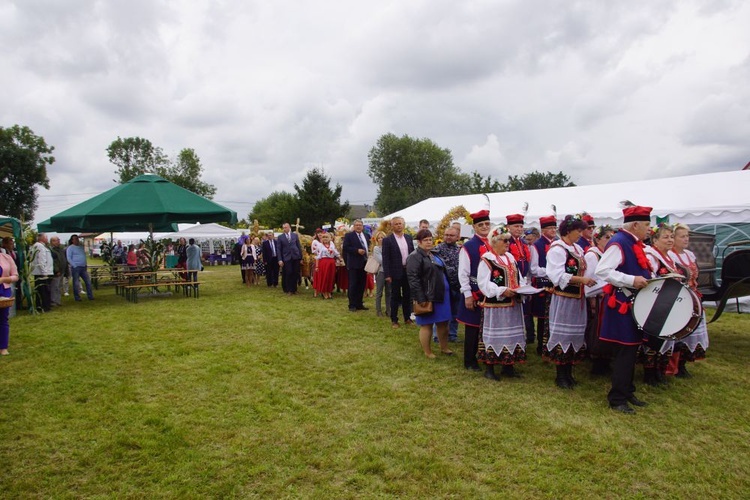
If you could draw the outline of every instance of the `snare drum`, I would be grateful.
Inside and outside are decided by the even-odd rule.
[[[662,278],[650,281],[646,287],[638,291],[633,300],[632,314],[639,328],[649,335],[665,339],[679,340],[691,334],[700,322],[703,313],[701,303],[697,295],[686,286],[676,279],[672,278]]]

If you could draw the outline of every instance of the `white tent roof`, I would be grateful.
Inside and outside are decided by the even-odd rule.
[[[750,223],[750,171],[733,171],[726,172],[640,181],[539,190],[493,193],[489,194],[491,219],[494,223],[505,222],[505,216],[514,213],[521,213],[524,202],[529,204],[526,220],[527,225],[538,225],[539,217],[552,215],[551,205],[555,204],[559,220],[567,214],[587,212],[593,216],[598,224],[622,224],[622,211],[618,202],[628,200],[638,205],[653,207],[652,216],[670,217],[670,222],[682,222],[687,224],[708,223]],[[440,221],[451,208],[462,205],[471,213],[481,210],[485,204],[484,196],[480,194],[431,198],[384,217],[403,216],[408,226],[417,226],[420,219],[427,219],[433,224]]]
[[[188,238],[193,238],[197,240],[220,240],[237,239],[241,236],[242,232],[214,223],[188,225],[185,229],[181,223],[179,226],[181,231],[170,233],[162,233],[154,236],[157,239],[162,239],[169,238],[174,240],[181,237]]]

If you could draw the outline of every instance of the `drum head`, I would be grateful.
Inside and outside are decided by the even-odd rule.
[[[648,334],[662,338],[670,338],[674,335],[684,330],[694,315],[694,299],[688,288],[675,279],[653,280],[647,286],[639,291],[634,300],[632,312],[636,322],[641,329]]]

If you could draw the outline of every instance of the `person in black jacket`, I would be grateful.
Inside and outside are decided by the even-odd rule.
[[[391,221],[392,234],[386,237],[383,241],[382,247],[383,269],[386,283],[391,285],[391,312],[392,328],[399,328],[398,315],[399,304],[401,305],[405,324],[413,324],[410,318],[411,312],[411,303],[410,292],[405,270],[406,260],[408,256],[414,249],[412,237],[404,233],[405,223],[403,217],[393,217]]]
[[[363,303],[363,299],[366,282],[366,273],[364,269],[368,256],[369,238],[363,231],[363,224],[362,220],[358,219],[353,222],[353,230],[345,235],[343,242],[343,257],[345,261],[348,273],[348,287],[349,311],[354,312],[361,310],[367,310]]]
[[[427,229],[421,229],[416,236],[418,248],[408,256],[406,264],[406,273],[412,297],[416,303],[423,305],[431,302],[433,307],[432,312],[416,316],[416,322],[420,326],[419,337],[425,356],[432,358],[437,357],[432,352],[430,342],[434,324],[437,324],[437,331],[441,352],[447,355],[454,354],[448,347],[448,323],[452,318],[450,295],[450,289],[444,263],[433,249],[433,240],[432,233]]]

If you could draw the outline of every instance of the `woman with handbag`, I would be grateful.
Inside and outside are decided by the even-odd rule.
[[[406,273],[412,297],[414,299],[413,310],[416,316],[416,323],[420,326],[419,337],[425,356],[429,358],[437,357],[432,352],[430,343],[433,329],[433,325],[437,324],[437,331],[441,352],[447,355],[452,355],[453,351],[448,348],[448,323],[452,318],[449,290],[449,286],[444,263],[433,250],[433,240],[432,233],[427,229],[421,229],[416,236],[418,246],[406,259]]]

